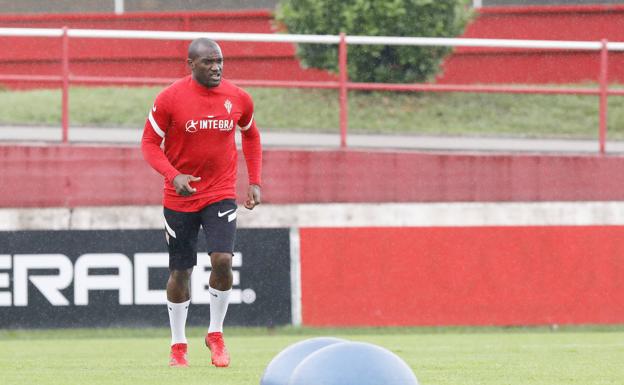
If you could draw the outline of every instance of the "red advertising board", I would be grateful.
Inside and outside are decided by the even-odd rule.
[[[309,326],[507,325],[569,324],[604,324],[624,322],[624,226],[546,226],[508,227],[491,227],[353,228],[306,228],[300,230],[301,250],[302,324]]]

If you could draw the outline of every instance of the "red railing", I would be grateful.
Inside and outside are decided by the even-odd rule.
[[[609,42],[605,39],[599,42],[491,39],[382,37],[334,35],[305,35],[191,32],[69,29],[65,27],[60,29],[0,28],[0,36],[61,37],[62,56],[60,76],[41,76],[6,74],[0,74],[0,81],[52,82],[62,84],[62,143],[69,143],[69,84],[101,84],[154,85],[169,84],[177,79],[170,78],[134,77],[107,77],[71,75],[69,67],[69,41],[70,37],[88,38],[191,40],[200,37],[206,37],[221,41],[236,41],[337,44],[339,52],[339,81],[281,81],[259,80],[233,80],[240,86],[290,88],[312,88],[335,89],[339,90],[339,108],[340,144],[341,148],[347,148],[348,110],[348,90],[370,90],[404,92],[465,92],[488,93],[594,95],[599,97],[599,152],[604,155],[606,151],[608,100],[608,95],[624,95],[624,89],[609,90],[608,77],[608,50],[624,51],[624,42]],[[393,45],[497,47],[535,49],[574,50],[592,50],[600,52],[599,87],[594,88],[478,85],[451,85],[426,83],[418,84],[359,83],[348,81],[347,63],[348,59],[347,48],[348,44],[376,44]]]

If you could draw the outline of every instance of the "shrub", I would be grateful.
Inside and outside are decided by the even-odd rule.
[[[467,0],[386,0],[382,1],[360,0],[283,0],[277,5],[276,20],[285,26],[289,33],[298,34],[327,34],[336,35],[343,31],[348,35],[431,37],[456,37],[462,33],[470,14]],[[451,50],[447,47],[391,46],[378,45],[348,45],[348,71],[350,80],[364,82],[418,82],[428,80],[438,72],[441,60]],[[329,70],[334,72],[338,72],[338,45],[306,44],[298,44],[298,55],[305,66]]]

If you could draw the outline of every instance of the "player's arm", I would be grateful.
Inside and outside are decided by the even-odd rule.
[[[260,135],[259,131],[255,123],[253,115],[253,103],[249,96],[247,100],[248,107],[241,118],[240,123],[242,147],[248,171],[249,185],[247,194],[247,198],[244,204],[246,208],[251,210],[257,205],[261,203],[261,182],[262,160],[262,149]]]
[[[173,185],[177,193],[184,196],[192,195],[197,190],[191,186],[189,182],[196,182],[201,178],[180,173],[171,163],[166,156],[161,148],[162,142],[165,136],[170,123],[170,116],[167,110],[166,97],[161,93],[157,98],[149,114],[145,124],[141,143],[141,147],[144,159],[158,172],[165,177],[167,181]]]

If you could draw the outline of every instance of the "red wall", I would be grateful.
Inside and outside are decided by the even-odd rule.
[[[131,13],[123,15],[101,14],[49,15],[0,16],[0,27],[60,28],[64,26],[83,29],[115,29],[260,33],[273,33],[271,12],[265,11],[232,11],[228,12],[178,12],[156,13]],[[71,39],[69,48],[70,58],[70,71],[72,75],[99,76],[126,76],[176,78],[188,73],[185,58],[189,41],[117,39]],[[326,71],[302,69],[295,57],[294,44],[269,43],[222,42],[221,46],[226,60],[224,69],[226,77],[233,79],[306,80],[328,80],[333,79]],[[61,42],[59,38],[1,37],[0,42],[0,74],[60,75]],[[14,83],[13,86],[27,87],[46,85],[45,83]]]
[[[265,203],[353,202],[441,202],[464,201],[543,201],[624,200],[624,156],[504,155],[480,155],[476,154],[362,151],[353,150],[313,151],[266,149],[264,153],[263,190]],[[2,145],[0,151],[0,207],[32,207],[106,205],[139,205],[160,203],[162,180],[145,162],[137,146],[30,146]],[[245,192],[246,172],[243,157],[239,157],[239,192]]]
[[[443,73],[438,77],[437,82],[449,84],[508,83],[569,83],[598,80],[600,52],[536,50],[505,49],[495,48],[459,48],[443,63]],[[506,7],[491,7],[481,8],[475,20],[469,24],[462,37],[471,38],[599,41],[605,39],[624,42],[624,5],[604,5],[599,6]],[[609,63],[610,78],[611,82],[624,82],[624,52],[611,51]]]
[[[598,80],[599,54],[595,52],[578,52],[473,48],[460,48],[445,60],[438,83],[453,84],[480,83],[569,83]],[[469,24],[463,37],[487,38],[566,40],[598,40],[606,38],[612,41],[624,41],[624,5],[605,5],[601,6],[513,7],[492,7],[482,8],[473,22]],[[120,29],[274,33],[271,13],[267,11],[227,12],[130,13],[123,15],[97,14],[0,16],[0,27],[55,27]],[[75,75],[177,78],[187,73],[185,62],[187,42],[143,40],[70,39],[71,74]],[[225,76],[233,79],[301,80],[335,80],[334,76],[324,71],[301,68],[296,58],[294,44],[223,42],[222,47],[226,57]],[[60,39],[4,37],[0,40],[0,74],[58,75],[60,71]],[[624,52],[611,52],[609,63],[611,82],[624,82]],[[11,87],[52,86],[45,83],[27,83],[11,82]]]
[[[624,226],[589,227],[585,226],[563,227],[541,227],[403,228],[300,228],[303,325],[311,326],[502,325],[567,324],[603,324],[624,322]]]
[[[494,155],[474,154],[365,151],[352,150],[348,151],[270,151],[267,156],[265,181],[267,185],[267,195],[276,202],[426,202],[467,201],[484,201],[615,200],[624,198],[624,176],[619,171],[624,164],[624,157],[504,154]]]
[[[159,204],[162,196],[162,178],[146,165],[138,148],[118,146],[113,147],[65,146],[0,146],[0,207],[37,207],[136,204],[136,205]]]

